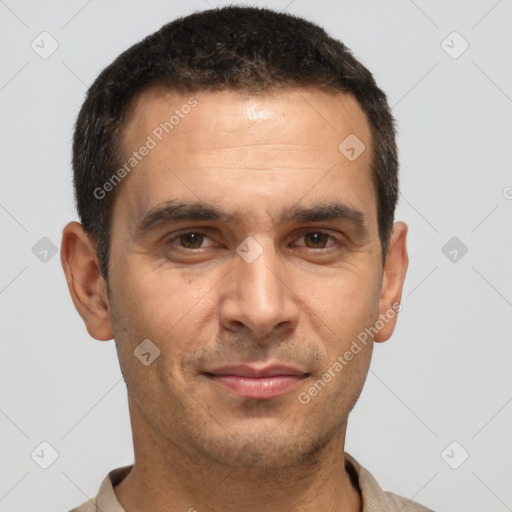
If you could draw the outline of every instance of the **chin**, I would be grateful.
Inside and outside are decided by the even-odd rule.
[[[315,436],[311,437],[312,431],[304,432],[292,431],[291,432],[285,421],[277,425],[273,422],[264,429],[251,428],[241,429],[229,436],[227,431],[223,431],[217,438],[202,439],[198,448],[206,458],[226,466],[235,468],[271,471],[277,471],[306,464],[313,466],[322,451],[337,433],[315,432]]]

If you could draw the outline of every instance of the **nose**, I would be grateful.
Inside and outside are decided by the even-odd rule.
[[[254,339],[261,340],[270,339],[272,335],[288,333],[297,327],[299,312],[299,299],[294,292],[289,272],[275,251],[274,244],[270,242],[262,246],[263,251],[254,261],[250,262],[236,254],[233,263],[234,267],[222,296],[219,314],[222,327],[234,333],[249,335]]]

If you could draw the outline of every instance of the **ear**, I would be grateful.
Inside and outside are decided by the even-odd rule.
[[[80,223],[76,222],[70,222],[65,227],[63,231],[60,256],[69,289],[74,305],[84,322],[88,333],[97,340],[106,341],[113,338],[113,332],[110,320],[105,282],[101,274],[96,252],[93,242]]]
[[[381,294],[379,302],[379,319],[384,325],[374,337],[374,341],[379,342],[383,342],[389,339],[395,328],[398,315],[398,312],[401,308],[400,302],[402,294],[403,285],[408,265],[408,257],[406,243],[406,239],[408,227],[404,222],[398,222],[394,224],[386,260],[384,267]]]

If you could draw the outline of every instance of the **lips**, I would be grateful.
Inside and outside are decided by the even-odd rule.
[[[224,389],[244,398],[261,399],[259,400],[274,398],[282,395],[296,388],[309,374],[299,369],[288,366],[280,365],[273,365],[260,368],[248,365],[233,365],[217,368],[203,373],[210,381]]]

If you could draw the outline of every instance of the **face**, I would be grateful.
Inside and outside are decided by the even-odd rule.
[[[149,425],[163,443],[170,442],[191,454],[234,466],[285,467],[310,458],[344,430],[348,414],[361,392],[371,357],[372,343],[361,343],[348,362],[345,356],[363,331],[371,326],[399,299],[405,270],[404,245],[400,247],[400,266],[391,253],[389,267],[383,267],[377,224],[376,195],[370,170],[372,151],[370,129],[362,109],[350,94],[328,94],[314,89],[282,90],[259,96],[227,92],[201,92],[184,96],[156,89],[144,93],[131,106],[122,142],[127,161],[137,150],[136,163],[119,187],[113,214],[108,298],[104,299],[132,404],[141,424]],[[352,133],[367,147],[355,160],[337,147]],[[395,322],[390,319],[377,342],[389,337]],[[134,353],[144,352],[145,365]]]

